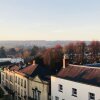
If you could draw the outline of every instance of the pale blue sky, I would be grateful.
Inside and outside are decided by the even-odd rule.
[[[100,40],[100,0],[0,0],[0,40]]]

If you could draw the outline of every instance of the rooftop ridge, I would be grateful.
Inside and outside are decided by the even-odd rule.
[[[71,66],[75,67],[73,66],[80,67],[84,67],[90,69],[90,68],[93,69],[100,69],[100,67],[94,67],[82,65],[77,65],[69,64],[69,68]]]

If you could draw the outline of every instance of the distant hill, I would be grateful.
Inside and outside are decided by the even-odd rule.
[[[29,47],[30,48],[35,45],[37,46],[41,46],[42,47],[43,46],[48,47],[52,47],[58,44],[62,45],[63,46],[68,44],[72,42],[77,42],[75,41],[52,41],[38,40],[34,40],[30,41],[0,41],[0,46],[3,46],[7,48],[18,47],[26,47],[24,48]],[[88,44],[91,42],[89,41],[84,41]]]

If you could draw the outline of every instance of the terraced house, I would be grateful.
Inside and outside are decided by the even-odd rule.
[[[35,61],[33,61],[33,64],[27,66],[21,65],[12,65],[5,68],[4,69],[1,73],[1,80],[2,80],[1,82],[2,86],[3,86],[12,94],[13,98],[13,99],[18,100],[49,100],[50,89],[49,88],[49,80],[47,76],[46,78],[47,74],[47,70],[41,66],[35,63]]]

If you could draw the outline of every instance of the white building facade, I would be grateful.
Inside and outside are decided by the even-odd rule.
[[[69,64],[68,60],[68,56],[66,55],[64,55],[63,62],[63,67],[56,76],[51,76],[51,96],[52,100],[100,100],[100,68],[96,67],[90,67],[86,66],[76,65]]]
[[[16,99],[16,100],[23,99],[24,100],[25,99],[26,100],[28,96],[28,80],[25,76],[24,78],[24,75],[21,75],[14,71],[12,71],[6,68],[4,68],[4,69],[1,73],[1,84],[4,88],[5,87],[11,91],[14,95]]]
[[[21,69],[20,68],[20,67],[15,65],[10,68],[4,68],[1,72],[1,84],[4,88],[5,86],[7,90],[12,91],[9,93],[12,93],[14,95],[13,100],[48,100],[49,96],[49,86],[48,81],[45,81],[40,78],[35,70],[37,70],[38,66],[34,65],[31,65]],[[34,77],[29,76],[35,73],[36,73],[36,75],[34,75]]]
[[[29,82],[28,78],[27,78],[23,75],[16,73],[15,74],[15,90],[14,90],[15,92],[15,96],[17,100],[21,100],[20,99],[24,100],[28,100],[28,94],[29,96],[28,90],[29,86]]]
[[[34,99],[32,100],[49,100],[49,94],[48,96],[49,91],[49,87],[48,82],[42,80],[37,76],[35,77],[34,78],[29,80],[29,97],[32,98]]]
[[[81,83],[68,80],[52,76],[51,79],[51,96],[52,100],[100,100],[100,87],[95,86]]]

